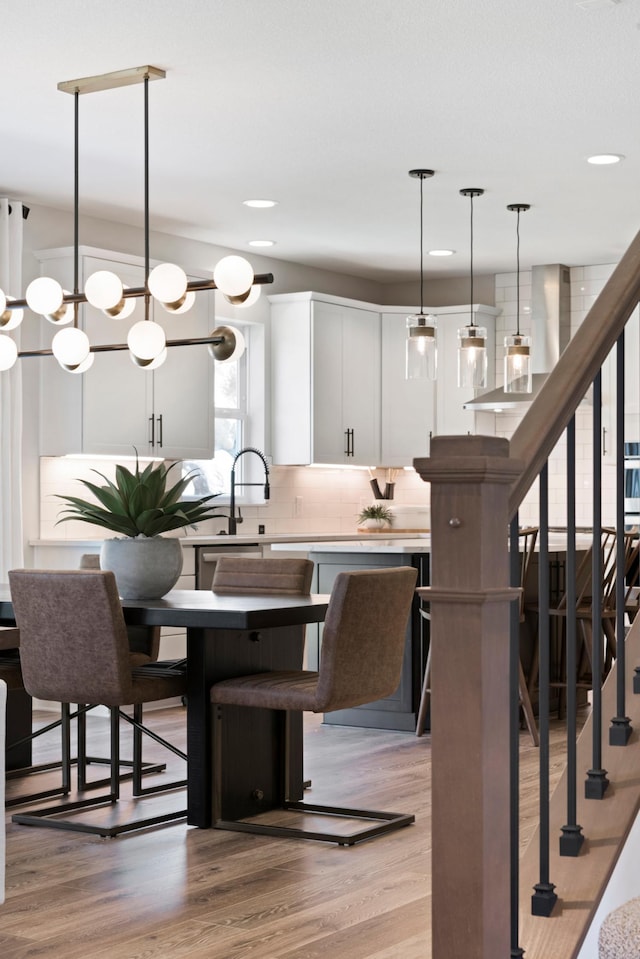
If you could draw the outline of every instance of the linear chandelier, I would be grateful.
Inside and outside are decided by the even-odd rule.
[[[58,90],[74,95],[74,290],[66,292],[54,278],[40,277],[29,284],[23,299],[16,299],[0,291],[0,372],[10,369],[18,358],[54,355],[63,369],[73,373],[82,373],[89,369],[96,353],[129,350],[133,363],[145,369],[154,369],[162,364],[170,347],[206,344],[214,359],[221,362],[237,359],[245,349],[241,332],[230,326],[219,326],[207,337],[166,340],[164,328],[149,317],[152,298],[168,312],[174,314],[185,313],[193,305],[197,293],[218,289],[233,306],[250,306],[257,300],[262,285],[273,283],[273,273],[254,275],[250,262],[235,254],[222,258],[214,268],[212,278],[189,281],[182,267],[165,262],[150,270],[149,233],[149,150],[148,85],[150,80],[161,79],[167,74],[162,69],[147,65],[96,76],[58,83]],[[87,279],[83,292],[79,287],[79,95],[143,82],[144,90],[144,286],[126,287],[114,272],[98,271]],[[86,334],[79,326],[79,305],[86,302],[113,319],[124,319],[132,314],[136,298],[144,297],[144,319],[131,326],[126,343],[91,345]],[[20,325],[27,307],[61,329],[54,335],[51,348],[19,351],[15,340],[6,334]]]

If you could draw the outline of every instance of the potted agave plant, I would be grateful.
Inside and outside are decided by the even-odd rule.
[[[362,509],[358,517],[358,528],[371,529],[381,529],[389,527],[393,521],[393,514],[389,508],[381,504],[374,504]]]
[[[102,486],[84,479],[79,481],[94,495],[92,501],[73,496],[57,495],[68,505],[58,522],[76,520],[100,526],[115,533],[116,537],[104,540],[100,555],[100,568],[112,570],[116,577],[120,596],[125,599],[157,599],[164,595],[176,584],[182,569],[182,551],[179,539],[161,535],[170,531],[192,526],[217,514],[209,503],[218,493],[183,502],[181,498],[195,471],[190,472],[167,489],[168,476],[175,463],[167,467],[161,463],[151,463],[141,471],[136,453],[136,464],[133,472],[121,465],[116,465],[115,482],[93,469],[106,483]]]

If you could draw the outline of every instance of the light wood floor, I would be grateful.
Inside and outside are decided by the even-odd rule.
[[[305,716],[305,774],[313,783],[308,799],[416,813],[416,824],[392,834],[352,847],[191,828],[181,823],[109,839],[62,831],[16,825],[7,814],[7,900],[0,908],[0,958],[11,959],[62,957],[66,959],[183,959],[430,959],[430,736],[417,738],[411,734],[322,725],[317,717]],[[537,753],[523,731],[521,768],[523,785],[521,842],[526,843],[536,823]],[[184,743],[184,711],[180,707],[146,714],[160,734]],[[89,736],[107,736],[108,720],[92,716]],[[561,772],[560,726],[551,752],[555,776]],[[160,756],[153,743],[144,758]],[[180,775],[180,763],[170,756],[171,768]],[[165,795],[144,803],[165,803]],[[17,788],[8,783],[8,796]]]

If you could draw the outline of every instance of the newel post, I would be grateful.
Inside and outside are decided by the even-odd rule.
[[[432,439],[430,459],[414,459],[414,468],[431,486],[431,587],[423,591],[431,612],[432,850],[432,917],[433,959],[508,959],[510,952],[509,743],[509,605],[518,592],[509,587],[508,542],[508,504],[510,488],[520,471],[519,463],[510,460],[507,439],[479,436],[440,436]]]

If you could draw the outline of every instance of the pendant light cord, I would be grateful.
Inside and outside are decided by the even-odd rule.
[[[424,177],[420,175],[420,316],[424,315],[423,302],[423,282],[424,278],[423,257],[423,187]]]
[[[470,194],[470,326],[474,328],[475,324],[473,311],[474,293],[474,281],[473,258],[474,217],[474,208],[473,204],[474,198],[473,191]]]
[[[76,88],[74,95],[74,272],[73,291],[75,295],[79,295],[79,92]],[[74,301],[74,317],[73,324],[76,329],[78,327],[79,309],[79,301]]]
[[[150,293],[148,287],[148,281],[150,269],[149,219],[149,99],[148,94],[149,78],[147,74],[144,79],[144,235],[144,252],[145,262],[144,266],[145,304],[145,320],[149,320]]]
[[[517,274],[517,281],[516,288],[517,292],[516,301],[516,335],[520,337],[520,328],[519,324],[520,316],[520,208],[517,211],[517,224],[516,231],[517,237],[516,252]]]

